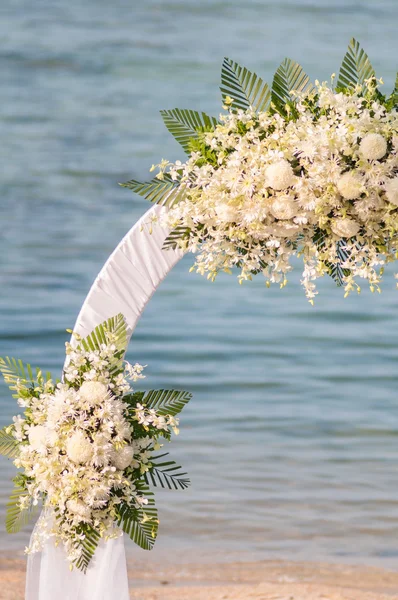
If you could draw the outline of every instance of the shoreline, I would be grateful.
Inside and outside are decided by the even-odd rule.
[[[168,561],[158,562],[129,559],[128,564],[131,600],[398,600],[398,572],[376,567],[324,563],[269,560],[254,562],[197,563],[191,562],[177,565]],[[0,553],[0,600],[23,600],[26,562],[22,557],[10,558],[9,554]]]

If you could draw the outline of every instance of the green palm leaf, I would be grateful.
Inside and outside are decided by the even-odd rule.
[[[392,100],[394,106],[397,106],[398,104],[398,72],[396,75],[395,86],[393,92],[391,96],[391,100]]]
[[[6,529],[7,533],[18,533],[30,520],[34,515],[36,511],[36,507],[30,504],[29,508],[22,510],[19,505],[21,497],[29,495],[25,488],[16,485],[6,506]]]
[[[114,355],[112,365],[110,371],[113,374],[123,368],[123,358],[127,348],[128,342],[127,325],[123,314],[119,313],[119,314],[108,319],[98,326],[85,338],[81,342],[81,344],[86,351],[100,350],[102,344],[107,344],[108,342],[107,334],[112,335],[112,343],[116,345],[117,350]]]
[[[272,86],[272,93],[271,95],[273,104],[279,109],[284,109],[285,104],[295,99],[291,91],[309,93],[314,89],[308,76],[298,63],[286,57],[275,73]]]
[[[344,247],[344,242],[341,240],[337,242],[337,255],[338,259],[339,259],[337,263],[331,263],[327,261],[324,261],[325,266],[327,267],[329,276],[334,280],[338,287],[344,286],[344,278],[350,274],[350,269],[345,269],[341,266],[342,262],[343,262],[349,258],[349,254]],[[318,229],[315,234],[313,240],[317,246],[321,249],[324,247],[326,234],[323,230]]]
[[[178,242],[179,239],[185,240],[189,239],[190,234],[191,230],[189,227],[182,226],[178,226],[169,233],[163,244],[162,250],[175,249],[179,247]]]
[[[154,501],[154,495],[144,483],[137,482],[137,490],[147,498],[148,504],[138,509],[123,503],[117,508],[117,521],[122,530],[131,538],[133,542],[145,550],[152,550],[157,536],[158,528],[158,516]]]
[[[375,72],[367,55],[358,42],[353,37],[349,44],[348,50],[343,60],[337,84],[337,88],[344,89],[357,86],[357,84],[363,85],[368,78],[375,77]]]
[[[21,360],[6,356],[5,358],[0,358],[0,371],[3,376],[5,382],[9,387],[11,391],[15,391],[17,382],[21,385],[29,386],[36,384],[36,378],[33,372],[30,364],[24,364]],[[41,373],[37,368],[37,374]],[[18,397],[14,393],[13,397]]]
[[[6,428],[3,428],[0,432],[0,454],[8,458],[15,459],[19,454],[19,444],[17,440],[10,434],[6,432]]]
[[[212,131],[217,126],[217,119],[209,116],[205,113],[187,109],[176,109],[160,111],[164,122],[168,130],[180,144],[186,153],[190,154],[189,142],[193,138],[198,138],[198,134],[208,131]]]
[[[188,488],[190,484],[190,480],[186,477],[187,473],[181,471],[181,467],[177,465],[174,461],[161,461],[159,460],[169,455],[165,452],[164,454],[156,456],[151,459],[151,470],[145,474],[145,480],[147,484],[151,484],[156,487],[160,485],[163,488],[173,489],[177,490],[180,489],[184,490]]]
[[[181,412],[184,407],[192,398],[192,394],[186,391],[172,390],[153,390],[142,393],[127,395],[123,398],[128,402],[134,404],[140,402],[148,408],[153,409],[160,415],[169,415],[174,416]]]
[[[150,181],[142,183],[136,180],[132,180],[119,184],[120,185],[129,189],[155,204],[158,204],[162,206],[171,207],[182,199],[184,192],[184,188],[177,183],[167,179],[165,181],[155,178]]]
[[[90,562],[94,556],[96,550],[98,546],[100,539],[100,534],[94,529],[90,527],[85,526],[83,533],[83,538],[80,542],[77,547],[81,550],[81,554],[79,558],[75,560],[73,564],[81,571],[86,572]]]
[[[221,80],[222,84],[220,88],[222,95],[223,101],[226,102],[228,96],[233,99],[232,109],[241,109],[246,110],[252,107],[255,111],[260,112],[266,111],[270,105],[271,95],[268,85],[259,77],[254,73],[228,58],[224,58],[221,75]]]

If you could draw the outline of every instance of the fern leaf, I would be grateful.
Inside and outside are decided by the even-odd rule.
[[[270,105],[271,93],[267,84],[259,77],[254,73],[228,58],[224,58],[221,75],[221,80],[222,84],[220,88],[224,103],[228,97],[233,99],[232,109],[241,109],[246,110],[252,107],[255,111],[260,112],[266,111]]]
[[[167,207],[171,207],[181,200],[184,195],[184,188],[176,183],[169,180],[163,181],[155,178],[150,181],[142,183],[136,180],[132,180],[119,184],[123,187],[130,189],[134,192],[155,204]]]
[[[158,528],[158,516],[154,501],[154,495],[144,483],[137,483],[137,490],[147,498],[149,503],[138,509],[123,503],[117,508],[117,520],[118,524],[122,529],[132,540],[136,544],[144,550],[152,550],[157,536]]]
[[[18,533],[30,520],[34,515],[37,509],[31,504],[28,509],[21,510],[19,504],[21,497],[29,495],[26,489],[17,485],[14,489],[6,506],[6,529],[7,533]]]
[[[119,314],[108,319],[98,326],[85,338],[81,342],[81,344],[86,351],[92,351],[99,350],[102,344],[106,344],[108,333],[112,338],[112,343],[117,347],[110,370],[110,372],[113,374],[123,368],[123,358],[127,348],[128,342],[127,325],[123,316],[120,312]]]
[[[152,458],[151,461],[152,466],[149,472],[145,473],[145,479],[147,484],[151,484],[156,487],[160,485],[163,488],[173,489],[177,490],[180,489],[184,490],[188,488],[190,484],[190,480],[186,477],[187,473],[181,471],[181,467],[177,465],[174,461],[159,462],[161,458],[168,456],[168,453],[166,453]]]
[[[3,428],[0,432],[0,454],[8,458],[15,459],[19,454],[19,444],[17,440],[10,434],[6,433],[6,428]]]
[[[273,104],[279,109],[283,109],[288,102],[294,100],[293,91],[298,92],[310,93],[314,88],[308,76],[298,63],[288,58],[286,58],[281,64],[275,73],[272,86],[272,92],[271,96]]]
[[[198,133],[207,131],[211,131],[217,126],[217,119],[209,116],[205,113],[187,109],[176,109],[160,111],[164,122],[169,131],[180,144],[186,153],[190,154],[189,142],[193,138],[198,138]]]
[[[357,84],[364,85],[365,81],[370,78],[375,77],[375,72],[371,64],[368,56],[357,41],[353,37],[349,44],[348,50],[343,60],[337,84],[337,88],[345,89],[346,88],[355,87]]]
[[[163,244],[162,250],[175,249],[179,247],[178,242],[179,239],[185,240],[189,239],[190,234],[191,230],[190,227],[178,226],[169,233]]]

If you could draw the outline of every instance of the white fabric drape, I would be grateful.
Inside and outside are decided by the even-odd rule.
[[[137,222],[123,239],[109,258],[97,277],[83,305],[73,331],[85,337],[99,324],[120,312],[125,316],[130,337],[146,305],[160,283],[184,254],[178,250],[162,251],[163,242],[168,233],[156,220],[165,209],[155,205]],[[123,537],[101,543],[96,552],[95,558],[85,575],[78,570],[70,571],[62,548],[56,548],[52,542],[48,542],[42,552],[28,556],[25,600],[129,600],[125,552]]]

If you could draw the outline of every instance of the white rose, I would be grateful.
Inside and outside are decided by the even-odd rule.
[[[292,199],[288,197],[279,197],[274,199],[271,205],[270,211],[272,215],[276,218],[280,220],[288,220],[293,218],[297,213],[297,206],[296,202]]]
[[[351,200],[358,198],[363,191],[363,184],[361,179],[355,172],[351,171],[346,171],[340,178],[337,184],[338,190],[343,198]]]
[[[266,173],[267,185],[275,190],[283,190],[291,186],[295,183],[295,176],[292,168],[290,164],[287,160],[283,159],[267,167]]]
[[[237,220],[238,214],[236,208],[225,203],[215,205],[215,211],[220,221],[225,222],[233,222]]]
[[[73,434],[68,440],[66,446],[66,451],[68,456],[74,463],[79,464],[87,463],[91,460],[93,453],[92,445],[88,438],[80,431]]]
[[[358,223],[352,219],[348,218],[338,218],[333,221],[331,226],[333,233],[342,238],[350,238],[358,234],[360,227]]]
[[[90,521],[91,514],[91,510],[85,503],[80,500],[76,499],[71,499],[67,501],[66,505],[69,511],[74,514],[80,517],[81,521],[87,522]]]
[[[111,461],[116,468],[121,470],[125,470],[126,468],[130,466],[133,460],[134,453],[134,449],[130,446],[125,446],[120,449],[112,451]]]
[[[390,203],[396,206],[398,206],[398,177],[395,177],[395,178],[387,180],[384,187],[385,187],[386,195],[387,198]]]
[[[103,383],[96,381],[85,381],[80,388],[78,392],[81,400],[89,402],[91,404],[101,404],[109,395],[107,387]]]
[[[382,158],[386,154],[387,150],[387,142],[385,138],[381,135],[376,133],[370,133],[365,136],[362,140],[360,144],[360,151],[363,157],[368,160],[378,160]]]
[[[30,445],[33,449],[39,452],[42,452],[46,450],[48,443],[48,436],[49,432],[48,428],[44,426],[39,425],[37,426],[32,426],[29,430],[28,436]]]

